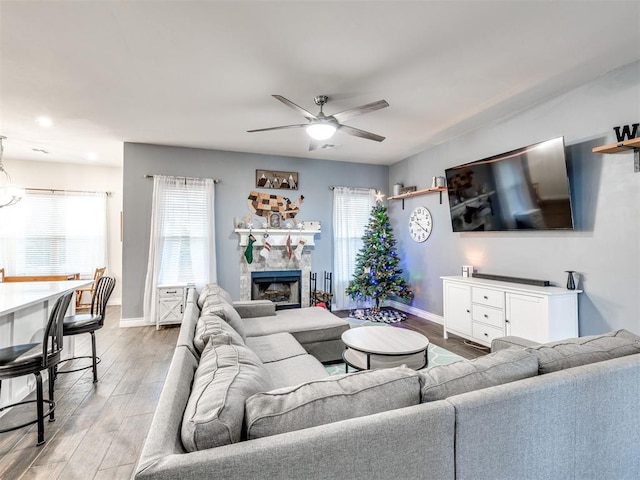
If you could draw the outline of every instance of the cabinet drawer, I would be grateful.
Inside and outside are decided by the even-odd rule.
[[[489,345],[494,338],[505,336],[504,328],[499,328],[476,322],[473,322],[472,327],[473,337],[479,342]]]
[[[500,291],[478,287],[472,287],[472,302],[483,305],[488,306],[499,308],[504,308],[504,293]]]
[[[184,297],[185,293],[184,291],[184,287],[158,287],[158,296],[163,298],[178,297]]]
[[[487,307],[480,305],[473,304],[472,309],[472,317],[473,321],[482,322],[500,328],[504,328],[504,310],[495,308]]]

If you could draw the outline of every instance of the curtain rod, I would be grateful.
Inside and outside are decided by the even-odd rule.
[[[166,175],[177,179],[192,180],[204,180],[209,179],[211,178],[189,177],[180,176]],[[147,174],[143,176],[145,179],[154,178],[155,175],[149,174]],[[218,179],[212,179],[214,183],[214,184],[218,184],[222,180]]]
[[[95,191],[72,190],[49,189],[39,188],[34,188],[26,187],[25,190],[28,191],[49,192],[52,193],[88,193],[93,194],[100,193],[104,193],[108,196],[112,196],[112,192],[106,191],[107,192]]]

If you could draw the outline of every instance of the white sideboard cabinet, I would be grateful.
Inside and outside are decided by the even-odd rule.
[[[578,336],[578,312],[577,295],[582,291],[553,287],[544,287],[469,277],[452,276],[443,278],[444,312],[444,339],[448,338],[449,332],[488,347],[494,338],[509,335],[518,336],[542,343]]]

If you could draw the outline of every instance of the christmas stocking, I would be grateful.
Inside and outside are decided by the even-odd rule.
[[[291,239],[290,235],[288,235],[286,241],[286,249],[288,257],[289,258],[291,258],[293,254],[293,250],[291,244]]]
[[[270,254],[271,248],[271,246],[269,242],[265,240],[263,249],[260,251],[260,255],[266,259],[268,259]]]
[[[300,261],[302,256],[303,248],[306,242],[304,240],[300,239],[298,242],[298,244],[295,249],[294,253],[297,260]]]
[[[244,252],[244,255],[248,264],[251,264],[253,260],[253,245],[256,240],[254,236],[250,234],[248,237],[247,242],[247,246]]]

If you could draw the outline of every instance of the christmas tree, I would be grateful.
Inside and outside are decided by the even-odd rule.
[[[375,308],[379,309],[380,302],[392,295],[405,299],[411,298],[412,293],[409,287],[401,275],[402,271],[398,266],[400,260],[396,250],[396,242],[390,225],[386,206],[379,202],[372,210],[365,234],[362,238],[364,245],[356,257],[356,267],[353,278],[348,285],[346,292],[353,300],[375,299]]]

